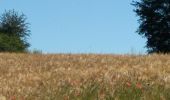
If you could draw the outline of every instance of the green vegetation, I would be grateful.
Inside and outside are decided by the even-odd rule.
[[[133,4],[136,8],[134,10],[139,17],[139,19],[138,21],[140,24],[138,31],[137,31],[139,35],[141,35],[144,37],[146,37],[147,41],[146,47],[148,48],[148,52],[151,53],[170,53],[170,1],[168,0],[135,0],[133,3]]]
[[[5,11],[0,17],[0,52],[25,52],[30,45],[27,41],[27,37],[28,38],[30,34],[30,30],[28,28],[28,23],[26,23],[26,16],[23,14],[20,15],[19,13],[13,10],[8,10],[10,11]]]

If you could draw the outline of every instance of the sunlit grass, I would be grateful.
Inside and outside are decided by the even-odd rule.
[[[170,100],[170,55],[152,54],[154,55],[108,55],[86,54],[55,54],[57,55],[51,54],[44,55],[40,54],[30,54],[0,53],[0,100],[64,100]]]

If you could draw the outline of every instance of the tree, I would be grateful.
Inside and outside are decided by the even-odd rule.
[[[170,0],[142,0],[138,1],[133,1],[132,5],[135,6],[134,13],[135,11],[138,17],[139,15],[139,19],[138,21],[140,25],[137,31],[139,35],[141,35],[146,38],[147,38],[147,42],[146,46],[148,49],[148,53],[170,53]]]
[[[27,41],[27,39],[30,35],[30,30],[28,29],[29,27],[28,28],[29,23],[26,23],[26,16],[24,14],[20,14],[17,12],[13,10],[8,10],[10,11],[5,11],[0,17],[0,52],[23,52],[27,50],[27,49],[30,45]]]

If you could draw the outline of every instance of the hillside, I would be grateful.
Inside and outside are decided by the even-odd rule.
[[[86,54],[48,54],[44,55],[38,54],[30,54],[0,53],[0,100],[97,100],[141,100],[170,100],[170,55],[146,55],[148,56],[141,55],[137,56],[133,55],[108,55]]]

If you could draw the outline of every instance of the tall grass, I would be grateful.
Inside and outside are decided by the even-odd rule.
[[[108,55],[86,54],[45,54],[47,55],[39,54],[26,54],[4,53],[0,53],[0,100],[170,100],[170,55],[152,54],[154,55]]]

